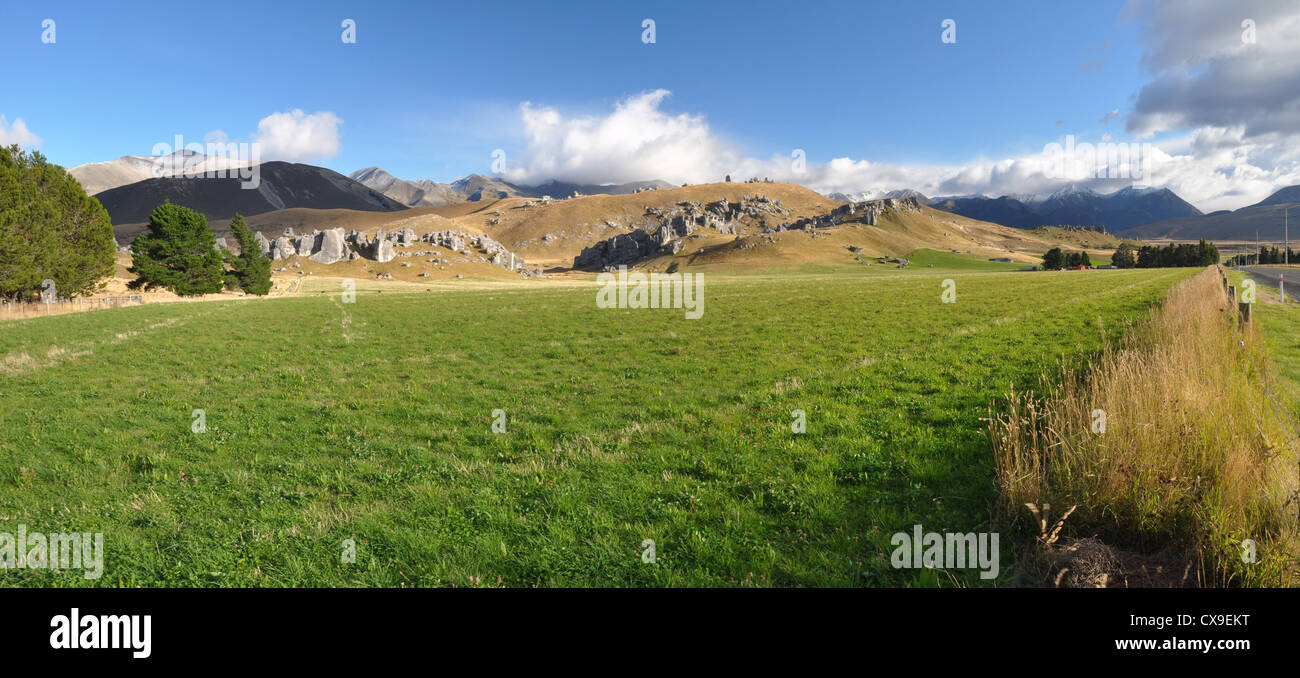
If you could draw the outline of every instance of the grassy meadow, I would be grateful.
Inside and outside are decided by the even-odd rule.
[[[889,566],[890,536],[920,522],[928,532],[988,529],[998,497],[985,420],[990,402],[1038,382],[1062,360],[1093,356],[1195,269],[1030,273],[945,270],[938,266],[887,275],[847,266],[838,274],[707,277],[703,318],[687,321],[681,309],[597,309],[594,285],[379,293],[364,287],[351,305],[332,294],[291,298],[158,304],[0,324],[0,531],[104,532],[104,578],[87,582],[78,571],[14,570],[0,574],[0,586],[889,586],[933,584],[935,578]],[[974,569],[942,572],[939,584],[987,585]],[[992,584],[1005,586],[1012,569],[1010,535],[1003,535],[1002,577]],[[940,303],[945,278],[956,281],[957,303]],[[344,539],[356,540],[356,563],[341,563]],[[793,410],[806,412],[806,433],[792,433]],[[656,563],[641,562],[646,539],[655,541]],[[492,432],[496,409],[505,410],[505,433]],[[202,409],[206,432],[193,432],[193,411]]]
[[[1274,388],[1292,404],[1295,414],[1300,418],[1300,304],[1290,301],[1284,304],[1279,302],[1280,296],[1276,289],[1261,284],[1256,288],[1259,301],[1253,311],[1259,320],[1263,335],[1269,343],[1273,369],[1279,378],[1279,384]],[[1240,284],[1239,276],[1236,284]]]

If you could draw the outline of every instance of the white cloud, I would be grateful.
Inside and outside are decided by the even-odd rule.
[[[1235,209],[1262,199],[1279,188],[1300,183],[1300,149],[1282,134],[1247,136],[1245,127],[1205,127],[1143,146],[1151,159],[1150,175],[1133,179],[1091,179],[1081,176],[1061,177],[1050,154],[1036,153],[994,159],[978,158],[952,165],[899,165],[842,157],[818,165],[811,158],[799,172],[788,151],[763,158],[748,156],[718,137],[701,115],[673,114],[660,109],[671,93],[660,89],[626,98],[605,116],[567,117],[554,107],[539,107],[525,102],[519,110],[526,143],[525,149],[503,174],[516,183],[537,183],[551,179],[588,183],[621,182],[660,179],[674,183],[718,182],[729,173],[736,181],[755,176],[804,185],[820,192],[873,196],[908,187],[931,196],[979,194],[992,196],[1051,192],[1073,178],[1103,193],[1131,185],[1167,187],[1202,210]],[[1111,141],[1108,136],[1098,139],[1079,138],[1079,142]],[[1065,144],[1064,135],[1044,142]],[[1137,140],[1117,139],[1114,143],[1132,143]]]
[[[0,114],[0,145],[7,146],[15,144],[25,147],[38,147],[43,143],[41,139],[30,131],[22,118],[16,118],[11,125],[4,116]]]
[[[660,110],[660,105],[671,93],[661,89],[630,97],[619,102],[610,115],[566,118],[554,108],[534,106],[526,101],[519,109],[527,145],[520,159],[505,173],[508,179],[519,182],[533,182],[551,179],[593,183],[633,181],[650,177],[662,177],[668,181],[692,183],[719,179],[737,162],[738,154],[714,135],[703,117],[685,114],[673,115]]]
[[[343,121],[331,112],[324,111],[307,114],[298,109],[288,112],[276,112],[260,120],[253,140],[260,144],[262,159],[291,161],[328,159],[338,155],[340,146],[339,128]]]
[[[1203,128],[1188,137],[1143,146],[1151,159],[1150,176],[1133,179],[1084,179],[1080,181],[1103,193],[1129,185],[1165,186],[1205,212],[1238,208],[1260,201],[1281,187],[1300,184],[1300,152],[1289,139],[1278,135],[1270,139],[1243,140],[1243,129]],[[810,165],[805,175],[775,174],[780,166],[772,166],[773,175],[824,192],[864,193],[877,196],[893,189],[912,188],[930,196],[980,194],[992,196],[1049,192],[1066,182],[1052,169],[1052,157],[1041,152],[996,160],[978,159],[955,166],[908,166],[879,164],[840,158],[818,167]]]

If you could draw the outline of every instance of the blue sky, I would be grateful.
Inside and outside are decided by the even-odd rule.
[[[503,148],[511,158],[529,155],[530,138],[520,121],[523,101],[571,120],[609,115],[621,102],[658,89],[672,91],[656,107],[664,116],[688,115],[732,153],[748,158],[788,157],[793,149],[804,149],[809,166],[840,158],[885,165],[950,167],[1035,153],[1067,133],[1095,141],[1107,133],[1126,140],[1125,117],[1151,73],[1144,72],[1141,24],[1123,19],[1125,2],[1113,0],[1072,5],[1053,2],[563,2],[245,2],[19,3],[5,0],[0,15],[0,59],[6,64],[0,116],[23,122],[48,157],[66,166],[149,152],[178,134],[193,142],[218,129],[237,142],[252,139],[262,118],[281,111],[328,112],[340,119],[337,154],[303,159],[344,173],[375,164],[403,178],[447,181],[471,172],[489,173],[493,149]],[[340,22],[349,17],[357,22],[357,44],[342,44]],[[957,21],[957,44],[941,43],[942,20]],[[41,44],[41,21],[56,20],[56,44]],[[643,45],[641,21],[656,21],[656,43]],[[1176,137],[1180,130],[1161,130],[1156,139]]]

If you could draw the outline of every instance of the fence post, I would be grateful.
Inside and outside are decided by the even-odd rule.
[[[1243,325],[1249,325],[1251,321],[1251,304],[1242,302],[1238,305],[1240,317]]]
[[[1235,301],[1235,286],[1229,285],[1227,289],[1229,301],[1231,303]]]

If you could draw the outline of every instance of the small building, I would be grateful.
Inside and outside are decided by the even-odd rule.
[[[1012,259],[1005,257],[996,257],[994,258],[989,258],[989,262],[1006,263],[1011,263]]]

